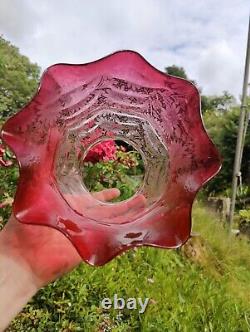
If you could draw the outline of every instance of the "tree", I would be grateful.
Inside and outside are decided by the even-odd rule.
[[[175,66],[177,65],[171,65],[173,66],[169,66],[165,68],[165,72],[170,75],[176,76],[181,78],[189,80],[188,79],[187,75],[183,67]]]
[[[240,107],[234,107],[226,112],[215,112],[214,110],[210,110],[205,113],[203,118],[208,132],[213,141],[217,146],[220,152],[223,162],[221,171],[219,173],[206,187],[207,192],[212,192],[217,193],[222,192],[231,187],[232,176],[233,172],[233,168],[238,127]],[[246,137],[241,169],[242,173],[242,177],[243,183],[250,185],[249,180],[250,167],[249,163],[250,147],[250,130],[248,130]]]
[[[203,113],[204,113],[210,110],[222,112],[229,110],[232,107],[236,105],[236,102],[235,97],[226,91],[224,91],[222,95],[208,96],[202,95],[201,98],[201,108]]]
[[[25,105],[31,98],[37,89],[40,73],[39,65],[31,63],[27,57],[20,54],[18,49],[0,35],[0,118],[4,119],[15,113]]]
[[[185,79],[189,81],[195,85],[197,86],[197,82],[189,78],[188,77],[184,68],[183,67],[175,66],[177,65],[173,65],[165,68],[166,75],[167,74],[171,75]],[[200,90],[199,86],[198,89]]]

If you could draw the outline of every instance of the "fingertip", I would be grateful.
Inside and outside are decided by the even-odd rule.
[[[108,201],[112,200],[120,196],[120,190],[116,188],[110,188],[112,189],[107,189],[107,192],[105,194],[105,200]]]
[[[134,202],[133,202],[136,206],[140,206],[141,207],[146,206],[147,202],[146,197],[142,194],[138,194],[135,198]]]
[[[112,187],[113,193],[115,196],[116,197],[120,196],[121,193],[119,189],[117,188],[113,188]]]

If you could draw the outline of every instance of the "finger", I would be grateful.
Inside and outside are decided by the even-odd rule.
[[[109,201],[120,196],[120,190],[116,188],[112,188],[110,189],[105,189],[99,192],[93,193],[92,192],[93,197],[101,201],[106,202],[104,201]]]
[[[119,189],[113,188],[109,189],[105,189],[99,192],[93,193],[85,193],[80,195],[64,194],[64,197],[69,204],[70,204],[72,208],[81,213],[85,213],[86,209],[93,208],[100,205],[100,202],[99,202],[94,199],[97,199],[102,202],[109,201],[115,198],[119,197],[120,193]]]
[[[135,199],[130,200],[126,203],[128,203],[128,208],[131,209],[137,209],[135,210],[145,207],[147,205],[147,201],[145,196],[141,194],[138,194],[138,195],[133,198]]]
[[[133,213],[133,212],[143,208],[146,206],[146,197],[141,194],[139,194],[132,199],[121,203],[116,205],[115,209],[115,213],[118,214],[124,214],[125,212],[129,214]]]
[[[145,207],[142,207],[136,210],[129,210],[129,211],[122,215],[116,216],[111,219],[112,218],[109,218],[111,222],[115,224],[119,224],[127,222],[131,222],[140,217],[145,211]]]
[[[93,199],[91,199],[92,197],[89,193],[89,195],[86,194],[80,195],[64,194],[64,198],[72,208],[81,213],[83,213],[84,210],[93,205]]]
[[[136,212],[146,207],[146,198],[142,195],[141,194],[128,201],[116,203],[111,205],[107,205],[100,203],[99,206],[93,206],[88,209],[88,215],[93,218],[100,218],[100,217],[104,219],[108,218],[125,217],[134,215]]]

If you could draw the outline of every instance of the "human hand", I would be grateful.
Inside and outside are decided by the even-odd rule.
[[[50,227],[37,225],[31,225],[20,223],[12,214],[8,222],[0,233],[0,332],[6,327],[14,316],[18,313],[31,297],[36,293],[38,289],[73,269],[81,262],[81,258],[72,244],[62,233]],[[88,195],[84,196],[79,196],[67,195],[67,200],[70,205],[79,212],[84,213],[85,209],[91,210],[93,215],[103,215],[107,217],[110,210],[101,204],[102,201],[109,201],[119,196],[120,192],[116,189],[108,189],[92,195],[99,201],[90,200]],[[113,217],[121,215],[128,210],[132,212],[136,210],[141,209],[145,206],[145,198],[140,194],[137,199],[120,203],[112,209]]]
[[[28,270],[32,271],[33,277],[37,287],[41,287],[54,280],[58,277],[71,270],[81,262],[81,258],[72,244],[62,233],[50,227],[37,225],[29,225],[18,222],[13,214],[4,228],[0,233],[0,255],[9,255],[7,256],[22,265]],[[95,213],[101,213],[98,203],[93,207],[93,201],[89,201],[87,196],[78,196],[68,195],[68,199],[74,208],[83,212],[87,208],[92,208]],[[109,189],[93,194],[95,198],[101,201],[109,201],[119,196],[120,192],[116,189]]]

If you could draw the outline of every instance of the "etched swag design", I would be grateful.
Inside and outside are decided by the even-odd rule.
[[[81,65],[58,64],[48,68],[43,75],[38,92],[27,106],[7,121],[2,130],[2,137],[16,155],[20,165],[20,178],[13,208],[14,213],[19,222],[46,225],[59,230],[71,241],[85,261],[93,265],[100,265],[104,264],[120,253],[134,246],[147,245],[166,248],[176,248],[183,244],[190,236],[192,203],[200,187],[216,174],[221,166],[217,150],[209,138],[202,123],[200,112],[200,100],[197,88],[188,81],[167,75],[155,69],[140,54],[130,51],[121,51],[94,62]],[[82,179],[81,168],[82,156],[86,156],[91,147],[103,140],[114,140],[120,139],[134,146],[141,154],[144,162],[145,172],[143,183],[139,191],[127,201],[113,204],[99,201],[85,189]],[[73,203],[82,197],[87,199],[88,204],[80,209]]]

